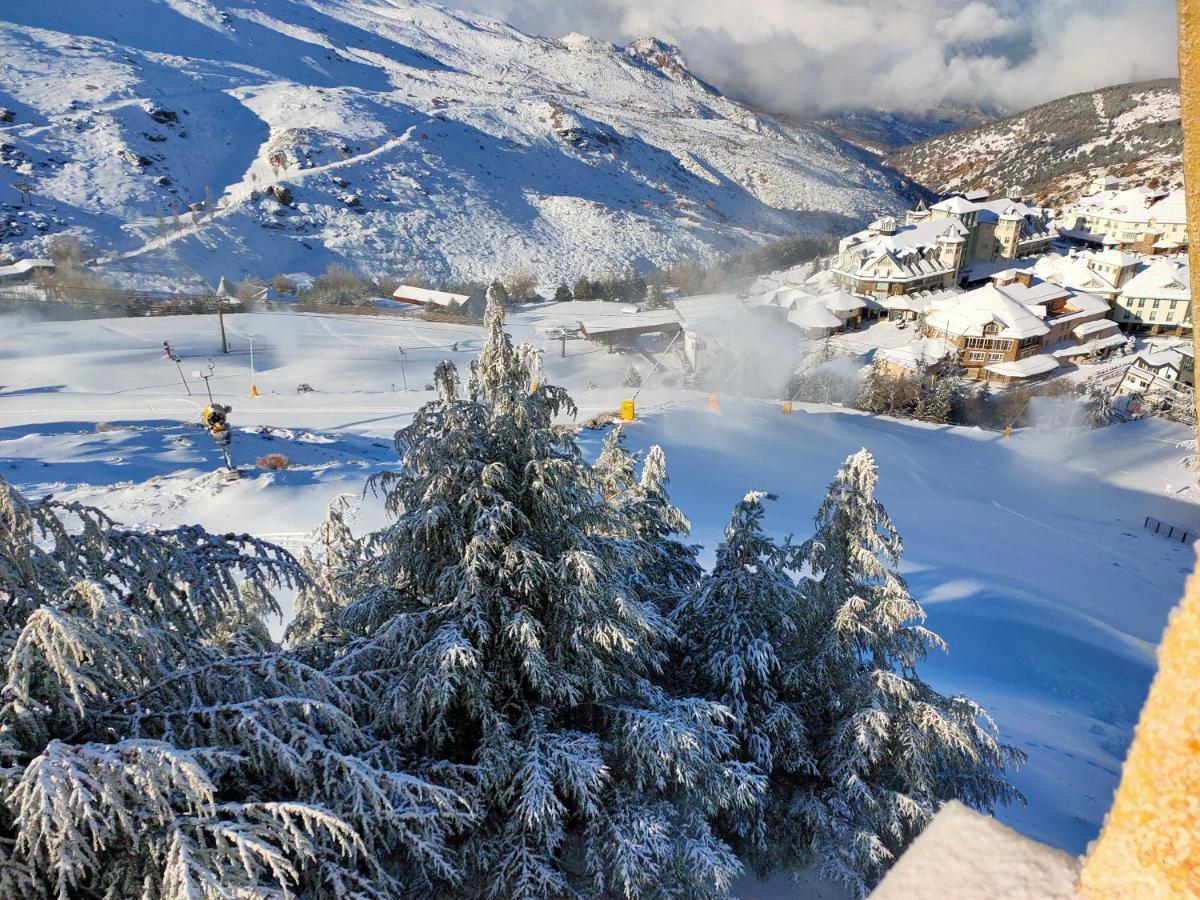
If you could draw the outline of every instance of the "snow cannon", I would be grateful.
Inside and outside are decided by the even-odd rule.
[[[252,397],[256,397],[260,396],[256,385],[252,384],[251,386],[250,395]]]
[[[214,403],[202,409],[202,422],[208,430],[215,443],[221,451],[225,461],[225,475],[230,481],[240,477],[237,469],[233,466],[229,453],[229,448],[232,434],[228,420],[228,414],[233,410],[231,406]]]
[[[781,411],[783,415],[791,415],[793,411],[793,404],[791,400],[786,400],[781,402]]]
[[[720,399],[718,393],[710,393],[707,398],[707,407],[709,411],[719,411],[720,407]]]
[[[625,422],[630,422],[635,420],[635,404],[633,399],[621,400],[620,413],[620,421]]]

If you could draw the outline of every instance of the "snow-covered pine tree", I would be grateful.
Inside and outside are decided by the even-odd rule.
[[[734,854],[710,829],[709,819],[724,809],[756,803],[762,782],[749,766],[733,761],[728,710],[701,699],[672,697],[655,684],[668,627],[651,602],[641,599],[633,574],[644,552],[633,521],[603,495],[601,479],[583,459],[572,432],[554,426],[555,416],[575,409],[563,389],[548,384],[530,393],[530,379],[504,330],[499,296],[489,294],[483,348],[463,399],[451,389],[452,367],[438,371],[443,398],[422,408],[396,439],[404,451],[399,471],[377,482],[395,519],[379,536],[387,551],[369,567],[372,584],[344,612],[341,625],[352,635],[332,675],[376,679],[384,689],[373,730],[395,737],[470,791],[478,816],[460,840],[466,875],[457,895],[526,898],[569,895],[694,897],[724,892],[740,867]]]
[[[886,408],[886,393],[885,376],[879,363],[874,361],[869,367],[858,396],[855,402],[856,406],[862,410],[874,413],[882,413]]]
[[[645,456],[640,477],[636,470],[639,459],[624,447],[624,429],[618,426],[610,432],[593,467],[594,474],[599,477],[603,496],[620,509],[622,529],[632,526],[639,540],[638,547],[643,555],[631,577],[646,591],[642,596],[653,601],[663,614],[669,614],[683,596],[694,588],[703,572],[696,558],[700,547],[683,542],[680,538],[688,534],[691,526],[686,516],[671,503],[667,489],[668,479],[665,454],[659,445],[652,446]]]
[[[794,549],[776,544],[763,530],[764,500],[772,496],[752,491],[735,507],[711,572],[705,575],[696,589],[683,598],[673,614],[683,652],[681,675],[688,687],[725,704],[733,713],[741,758],[754,763],[771,780],[763,810],[734,811],[724,822],[744,858],[762,873],[798,858],[794,848],[805,846],[809,837],[800,831],[788,807],[797,782],[807,783],[817,771],[804,728],[804,645],[798,617],[802,610],[797,584],[789,571]]]
[[[816,518],[817,534],[800,548],[796,564],[809,566],[801,628],[809,642],[807,727],[819,774],[793,798],[793,809],[810,840],[811,859],[823,873],[863,896],[945,801],[954,798],[981,810],[1023,798],[1003,777],[1006,768],[1024,761],[1021,751],[999,743],[995,724],[977,704],[964,696],[943,697],[918,677],[917,667],[930,648],[946,649],[940,637],[921,626],[926,616],[897,571],[902,541],[875,493],[878,476],[873,456],[864,449],[850,456],[834,480]]]
[[[957,409],[961,404],[966,390],[964,370],[954,357],[932,376],[932,383],[920,382],[920,395],[915,417],[938,423],[949,423],[954,417]]]
[[[372,897],[420,888],[431,869],[443,878],[451,874],[441,850],[444,834],[464,812],[451,793],[404,774],[404,758],[356,725],[352,714],[365,706],[359,682],[333,680],[285,652],[260,650],[268,640],[256,612],[278,610],[270,592],[278,583],[296,584],[303,575],[288,554],[247,535],[213,536],[194,526],[154,532],[125,530],[96,509],[52,500],[29,501],[0,478],[0,649],[4,680],[0,710],[0,897],[138,897],[156,900],[292,895]]]
[[[297,593],[293,618],[287,629],[286,637],[289,644],[300,645],[318,636],[325,628],[336,628],[339,614],[351,600],[361,564],[379,553],[379,548],[372,546],[368,537],[356,537],[351,526],[356,509],[356,497],[351,494],[341,494],[333,499],[327,509],[326,518],[314,533],[312,544],[300,556],[300,563],[307,577]]]
[[[882,362],[876,360],[871,364],[856,401],[856,407],[877,414],[890,414],[903,411],[909,400],[915,401],[915,392],[909,379],[892,375],[885,368]]]
[[[1108,426],[1112,422],[1113,402],[1108,390],[1100,384],[1095,382],[1089,382],[1081,391],[1080,399],[1083,407],[1084,422],[1088,428],[1099,428]]]
[[[639,388],[643,385],[643,380],[640,374],[634,364],[630,363],[627,369],[622,386],[632,388]]]

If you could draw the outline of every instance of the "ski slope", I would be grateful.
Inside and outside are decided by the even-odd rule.
[[[804,537],[829,481],[846,455],[865,445],[880,462],[880,496],[906,541],[905,574],[951,653],[930,659],[923,672],[940,690],[968,692],[996,717],[1005,738],[1029,753],[1029,765],[1015,777],[1030,805],[1000,811],[999,818],[1034,838],[1079,854],[1097,834],[1155,666],[1155,646],[1192,564],[1193,550],[1142,529],[1146,515],[1186,528],[1200,527],[1200,498],[1177,465],[1184,428],[1152,419],[1093,432],[1026,430],[1006,439],[983,431],[900,422],[831,407],[801,405],[788,417],[774,404],[722,395],[719,412],[706,409],[706,397],[676,387],[680,373],[668,364],[638,397],[639,421],[627,427],[632,446],[666,448],[674,498],[691,519],[709,560],[733,505],[750,488],[777,493],[767,524],[776,534]],[[367,476],[395,466],[390,437],[431,394],[425,389],[436,361],[450,357],[465,371],[480,341],[478,328],[399,318],[278,313],[227,316],[232,354],[220,354],[215,318],[197,316],[56,323],[6,316],[0,341],[0,473],[24,491],[87,501],[134,525],[198,522],[215,531],[253,531],[298,549],[333,495],[361,491]],[[614,410],[630,391],[619,386],[631,360],[645,377],[654,354],[608,354],[580,341],[557,342],[544,333],[572,313],[550,305],[514,313],[509,327],[516,338],[543,346],[547,380],[568,386],[581,408],[580,419]],[[205,386],[189,376],[213,359],[213,394],[233,406],[233,454],[246,475],[227,484],[212,473],[220,459],[208,436],[194,424]],[[286,453],[293,468],[271,474],[254,469],[254,459],[269,451]],[[378,498],[365,497],[359,522],[364,528],[382,522]],[[160,344],[166,339],[182,357],[190,398]],[[583,430],[584,448],[595,453],[604,433]],[[296,394],[302,381],[315,390]]]

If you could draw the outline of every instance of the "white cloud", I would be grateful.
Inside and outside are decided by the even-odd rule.
[[[1103,85],[1176,74],[1176,31],[1174,3],[1167,0],[862,0],[570,0],[450,0],[453,4],[504,19],[529,32],[554,36],[576,31],[621,42],[651,34],[680,45],[693,71],[730,93],[778,110],[800,114],[859,106],[921,111],[945,102],[974,103],[1016,108]]]

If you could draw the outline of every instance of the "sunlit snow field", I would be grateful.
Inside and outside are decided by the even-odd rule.
[[[722,396],[719,411],[708,410],[704,395],[668,387],[669,375],[653,380],[638,399],[639,421],[628,427],[630,443],[639,449],[660,442],[668,453],[673,497],[690,517],[708,561],[733,504],[750,488],[779,494],[767,521],[772,532],[804,539],[826,486],[846,454],[865,446],[878,457],[881,479],[879,494],[906,541],[905,574],[951,653],[931,659],[922,672],[939,690],[971,694],[996,717],[1005,739],[1029,753],[1029,765],[1015,777],[1030,805],[1000,810],[999,818],[1031,836],[1079,854],[1098,831],[1154,667],[1154,649],[1192,561],[1192,549],[1143,530],[1146,515],[1189,529],[1200,525],[1200,505],[1177,462],[1185,429],[1155,420],[1124,424],[1094,432],[1022,431],[1009,438],[977,430],[911,424],[829,407],[800,406],[788,417],[773,403]],[[299,548],[332,497],[343,491],[361,492],[367,476],[395,465],[390,436],[431,393],[425,390],[437,360],[452,358],[464,371],[479,344],[478,328],[385,317],[259,314],[226,317],[233,353],[221,355],[213,317],[173,317],[58,323],[8,316],[0,320],[0,473],[23,491],[91,502],[130,524],[163,526],[194,521],[216,531],[251,531]],[[567,342],[567,357],[543,332],[557,314],[553,306],[516,313],[510,326],[515,337],[544,347],[548,381],[568,386],[581,408],[580,419],[617,408],[630,391],[620,386],[629,362],[648,374],[652,356],[608,354],[580,341]],[[218,452],[195,422],[205,385],[190,376],[213,359],[213,393],[233,407],[234,457],[246,475],[233,484],[214,476]],[[294,466],[270,474],[253,468],[256,457],[282,451]],[[377,499],[367,495],[359,521],[366,528],[383,521]],[[178,351],[193,397],[186,394],[176,366],[162,355],[163,339]],[[603,432],[584,430],[581,442],[594,454]],[[259,397],[249,397],[251,336]],[[296,394],[302,381],[315,391]]]

